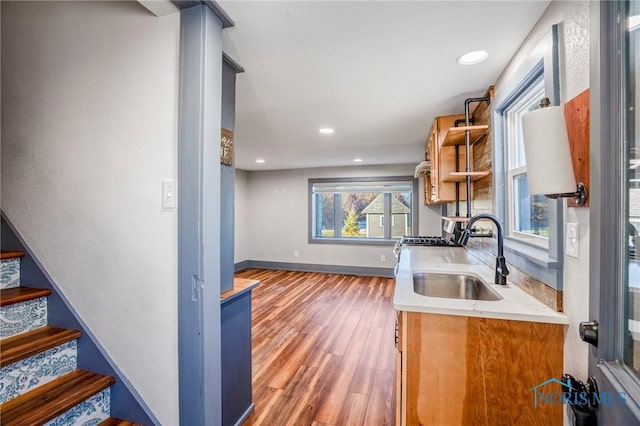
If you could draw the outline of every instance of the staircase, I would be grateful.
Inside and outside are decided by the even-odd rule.
[[[60,426],[81,425],[85,426],[104,425],[134,426],[140,424],[110,417],[110,386],[116,382],[114,378],[77,368],[77,339],[82,335],[81,331],[59,328],[47,324],[47,298],[52,292],[48,289],[25,287],[20,284],[20,264],[24,251],[1,252],[0,292],[0,425],[50,425]]]

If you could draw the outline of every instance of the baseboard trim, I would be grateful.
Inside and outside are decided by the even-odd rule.
[[[252,402],[249,407],[247,409],[237,421],[234,425],[235,426],[241,426],[244,422],[251,414],[254,410],[255,406]]]
[[[289,271],[310,272],[327,273],[362,276],[369,276],[389,278],[394,278],[394,273],[393,268],[366,267],[339,265],[310,264],[306,263],[296,263],[250,260],[246,260],[235,264],[235,271],[238,272],[242,270],[251,268],[262,269],[291,270]]]

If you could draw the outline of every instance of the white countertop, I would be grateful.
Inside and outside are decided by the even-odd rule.
[[[568,324],[568,316],[557,312],[545,305],[510,282],[505,286],[493,284],[495,271],[470,254],[464,247],[438,247],[404,246],[401,253],[393,303],[396,310],[464,316],[561,324]],[[456,299],[424,296],[413,292],[413,272],[462,273],[473,275],[481,279],[503,297],[500,301],[490,301]]]

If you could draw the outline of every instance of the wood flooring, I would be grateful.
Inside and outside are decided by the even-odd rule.
[[[262,283],[253,292],[252,334],[253,378],[253,399],[255,410],[243,425],[295,425],[299,426],[348,425],[383,426],[395,423],[395,358],[396,350],[394,342],[396,315],[392,305],[394,286],[393,279],[327,274],[250,269],[238,273],[235,277],[257,279]]]

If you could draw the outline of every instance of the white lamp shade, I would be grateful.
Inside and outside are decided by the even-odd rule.
[[[564,108],[560,106],[552,106],[532,111],[522,115],[523,140],[525,153],[529,191],[529,195],[544,194],[574,193],[577,189],[564,115]]]

